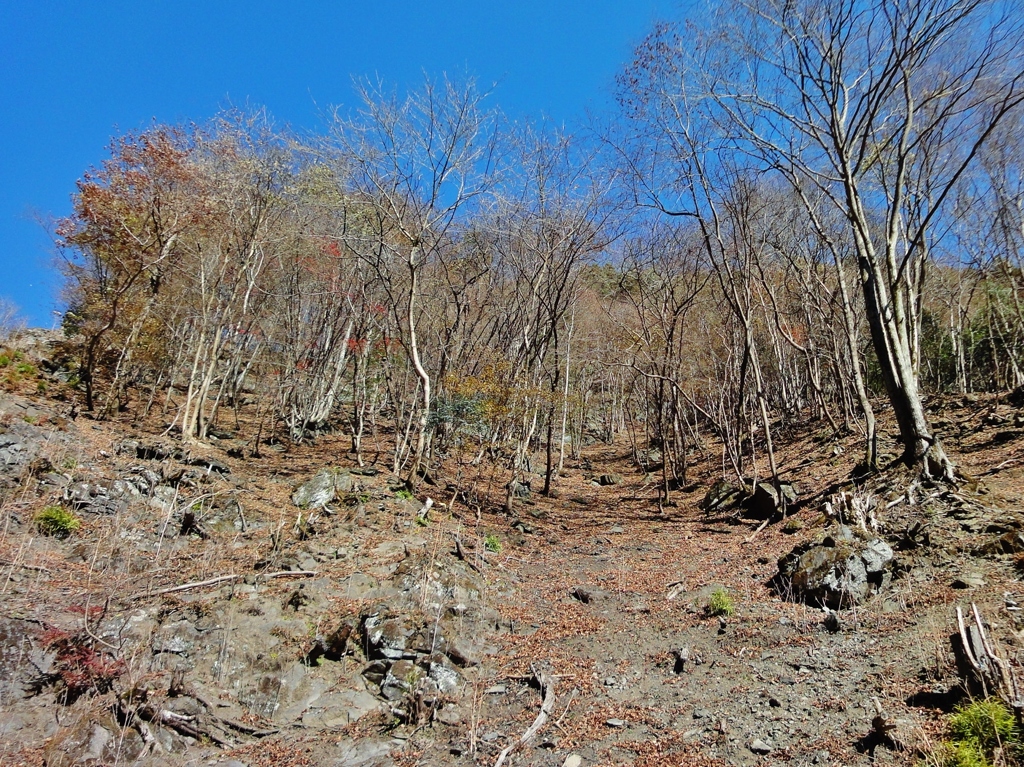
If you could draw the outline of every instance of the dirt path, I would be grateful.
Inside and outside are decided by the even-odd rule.
[[[749,528],[706,517],[697,507],[701,493],[680,494],[679,506],[660,516],[641,477],[629,474],[622,484],[602,487],[577,475],[568,480],[558,500],[537,499],[523,509],[529,529],[497,563],[494,577],[501,592],[496,604],[503,617],[501,648],[479,685],[496,691],[482,696],[477,736],[481,753],[495,752],[523,732],[536,714],[539,696],[505,680],[528,675],[533,664],[558,675],[557,727],[549,727],[530,752],[527,763],[561,765],[566,755],[578,752],[587,764],[845,764],[906,762],[908,755],[874,743],[869,736],[877,698],[890,718],[900,720],[902,741],[909,743],[926,736],[928,711],[909,708],[905,702],[925,677],[944,677],[947,649],[945,605],[918,587],[935,575],[918,567],[868,607],[845,613],[839,631],[826,630],[822,611],[782,600],[769,586],[779,556],[793,547],[794,539],[773,526],[746,544]],[[721,620],[706,613],[708,601],[715,590],[724,590],[735,604],[735,615]]]

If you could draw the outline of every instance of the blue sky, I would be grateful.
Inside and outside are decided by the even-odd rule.
[[[341,2],[186,0],[149,2],[0,0],[0,295],[16,302],[32,325],[52,326],[59,303],[51,240],[38,221],[68,214],[76,179],[103,160],[110,136],[159,122],[203,121],[225,106],[265,106],[278,122],[315,131],[324,107],[352,104],[351,78],[377,75],[400,87],[422,83],[423,72],[475,76],[482,87],[497,82],[494,101],[511,116],[544,115],[569,124],[608,103],[614,77],[653,22],[680,14],[681,0],[536,0],[415,2],[408,0]]]

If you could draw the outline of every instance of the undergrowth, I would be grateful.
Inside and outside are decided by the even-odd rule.
[[[721,616],[728,617],[733,615],[735,611],[735,606],[732,598],[728,591],[723,588],[718,588],[710,596],[706,611],[711,616]]]
[[[42,534],[60,538],[67,538],[81,527],[81,520],[73,513],[60,506],[55,505],[46,507],[35,515],[34,520],[36,527]]]
[[[51,683],[58,685],[58,700],[67,706],[83,695],[93,693],[102,694],[110,690],[116,680],[126,669],[123,661],[95,648],[93,638],[84,632],[74,634],[57,628],[49,628],[41,638],[43,646],[54,655],[52,670],[42,684]]]
[[[942,744],[919,763],[919,767],[991,767],[997,757],[999,764],[1020,764],[1016,757],[1020,755],[1021,735],[1014,715],[1000,699],[990,698],[961,706],[949,716],[947,724],[950,741]]]

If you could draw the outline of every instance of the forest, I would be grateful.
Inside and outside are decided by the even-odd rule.
[[[928,392],[1006,391],[1024,383],[1024,335],[1020,21],[1012,6],[978,2],[724,4],[697,24],[658,26],[642,44],[618,83],[619,116],[574,132],[548,123],[507,121],[475,83],[436,78],[407,95],[366,80],[359,110],[329,115],[322,135],[289,134],[261,113],[226,113],[205,125],[155,126],[114,139],[109,158],[79,181],[72,215],[56,225],[66,283],[66,353],[73,358],[89,412],[163,413],[185,440],[200,440],[250,406],[259,440],[284,432],[297,442],[330,428],[345,430],[361,460],[380,457],[377,436],[385,423],[396,432],[385,461],[415,482],[439,456],[499,456],[518,472],[533,441],[547,447],[547,476],[588,437],[629,436],[638,461],[663,464],[664,499],[685,480],[687,453],[709,431],[724,444],[723,463],[739,477],[759,471],[777,479],[773,443],[794,420],[820,420],[837,433],[862,433],[865,471],[898,457],[952,479],[956,470],[933,435],[921,402]],[[904,456],[877,455],[874,412],[879,398],[897,414]]]
[[[1024,410],[1024,17],[1016,0],[720,0],[650,30],[614,82],[615,108],[574,127],[502,114],[499,89],[439,73],[406,91],[376,79],[358,80],[359,106],[326,110],[319,131],[293,131],[260,109],[228,110],[203,123],[154,125],[113,138],[107,156],[76,183],[70,215],[53,224],[65,306],[59,336],[32,353],[5,349],[0,362],[0,501],[5,598],[19,606],[0,634],[51,655],[48,675],[14,664],[9,675],[80,718],[9,742],[0,730],[0,751],[31,765],[165,757],[168,766],[226,751],[249,764],[580,764],[867,764],[904,762],[911,752],[933,766],[1021,764],[1024,529],[1020,483]],[[24,722],[43,715],[17,699]]]

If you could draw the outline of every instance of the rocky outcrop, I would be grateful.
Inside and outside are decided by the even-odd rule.
[[[850,527],[840,526],[821,540],[800,545],[779,560],[779,571],[775,581],[776,588],[783,596],[816,605],[823,605],[835,609],[845,608],[860,604],[884,587],[890,581],[894,554],[892,549],[882,538],[859,535]]]
[[[741,485],[731,483],[723,480],[718,482],[708,490],[700,506],[706,513],[712,513],[742,506],[751,514],[760,518],[768,518],[781,513],[793,506],[797,502],[798,496],[797,489],[792,483],[786,482],[773,483],[768,481],[762,481],[755,483],[748,479]]]
[[[340,494],[352,492],[356,487],[350,472],[335,468],[322,468],[309,480],[298,486],[292,494],[291,499],[296,506],[306,509],[321,508],[334,501]]]

